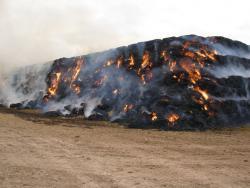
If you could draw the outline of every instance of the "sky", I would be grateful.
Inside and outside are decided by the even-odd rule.
[[[193,34],[204,36],[223,36],[250,44],[250,14],[249,10],[250,4],[250,0],[0,0],[0,70],[15,66],[22,66],[30,64],[41,63],[47,62],[62,57],[69,57],[107,49],[147,40],[158,39],[174,36]]]

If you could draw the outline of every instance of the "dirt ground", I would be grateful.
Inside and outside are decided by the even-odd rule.
[[[231,130],[210,131],[202,132],[169,132],[154,130],[129,129],[104,122],[90,122],[79,119],[55,118],[46,118],[33,111],[12,111],[1,108],[0,113],[0,187],[99,187],[221,187],[250,187],[250,128],[242,128]]]

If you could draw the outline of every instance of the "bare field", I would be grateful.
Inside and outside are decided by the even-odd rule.
[[[154,130],[129,129],[116,125],[103,122],[91,122],[80,119],[60,118],[50,118],[44,117],[35,111],[16,111],[0,108],[0,187],[125,187],[242,187],[250,187],[250,128],[243,128],[201,132],[169,132]]]

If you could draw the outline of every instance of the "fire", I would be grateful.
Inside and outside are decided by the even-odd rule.
[[[81,90],[81,88],[74,83],[75,81],[78,77],[81,70],[81,67],[83,63],[83,59],[82,58],[78,58],[80,59],[77,59],[75,63],[77,65],[73,68],[72,73],[70,87],[76,94],[79,94]]]
[[[185,115],[193,109],[187,109],[185,105],[189,104],[189,97],[192,105],[190,108],[198,106],[197,110],[202,110],[202,114],[208,115],[213,113],[215,97],[210,97],[209,93],[210,87],[206,85],[200,85],[217,78],[210,78],[206,68],[213,62],[217,61],[217,52],[207,45],[195,40],[182,43],[182,41],[172,45],[169,43],[160,43],[159,48],[153,50],[152,46],[145,46],[145,51],[141,54],[138,49],[133,47],[123,50],[119,50],[111,55],[106,55],[99,58],[98,55],[91,56],[86,56],[86,62],[82,57],[74,59],[72,58],[64,63],[60,61],[56,62],[54,70],[50,72],[48,84],[47,95],[44,100],[48,101],[53,99],[52,96],[58,96],[58,100],[63,98],[68,94],[73,94],[68,92],[73,92],[78,95],[71,95],[75,97],[85,97],[84,92],[91,92],[91,96],[107,98],[102,104],[106,106],[102,109],[112,110],[113,114],[124,114],[132,110],[133,114],[132,118],[136,117],[137,113],[140,119],[140,105],[152,111],[147,114],[147,120],[154,121],[165,120],[165,124],[173,125],[182,118],[182,121],[191,114]],[[178,109],[177,113],[168,113],[173,111],[172,105],[177,105]],[[130,87],[130,82],[126,82],[130,77],[132,81]],[[178,103],[171,102],[171,100],[178,100]],[[163,101],[166,97],[169,101],[167,102]],[[120,101],[123,101],[122,106],[120,106]],[[186,100],[182,104],[180,100]],[[206,88],[209,90],[204,90],[200,88]],[[92,66],[93,62],[97,64]],[[157,113],[153,112],[153,108]]]
[[[173,77],[175,79],[179,82],[181,82],[184,78],[184,74],[182,73],[178,75],[178,76],[174,74]]]
[[[218,53],[214,50],[212,50],[210,51],[203,47],[204,48],[202,48],[198,51],[196,51],[196,54],[200,56],[200,57],[207,58],[213,61],[213,62],[216,61],[216,57],[215,57],[217,54]]]
[[[198,100],[195,96],[192,96],[192,100],[196,102],[196,103],[200,105],[204,105],[204,101],[203,98],[199,98]]]
[[[205,91],[199,88],[201,87],[198,86],[196,86],[192,89],[195,89],[193,90],[201,94],[205,100],[208,100],[209,98],[209,96],[206,91]]]
[[[124,108],[123,109],[124,112],[128,112],[129,111],[133,108],[133,104],[125,104]]]
[[[208,105],[206,103],[203,107],[205,111],[208,111]]]
[[[135,64],[135,60],[133,54],[131,54],[129,60],[129,66],[131,70],[133,68]]]
[[[146,84],[145,75],[146,74],[142,74],[141,77],[142,84],[145,85]]]
[[[102,66],[104,67],[108,67],[112,65],[114,63],[113,60],[109,60]]]
[[[152,112],[151,115],[151,119],[152,121],[156,121],[158,119],[157,114],[156,112]]]
[[[84,62],[82,57],[78,58],[74,61],[74,66],[71,67],[64,71],[63,69],[60,69],[56,71],[51,73],[52,77],[49,85],[47,90],[47,94],[44,98],[44,102],[48,102],[48,100],[52,97],[57,95],[57,92],[60,84],[63,82],[68,85],[71,90],[77,94],[78,94],[82,91],[81,90],[80,86],[75,83],[80,73],[82,65]]]
[[[117,68],[120,68],[123,63],[123,60],[121,56],[119,59],[118,57],[117,64]]]
[[[186,56],[187,56],[193,59],[195,58],[195,53],[192,52],[192,51],[188,51],[184,53],[185,55]]]
[[[190,81],[194,84],[199,80],[201,79],[201,75],[198,68],[197,69],[195,63],[194,63],[189,60],[185,60],[187,61],[182,61],[181,60],[180,65],[189,75],[189,77]]]
[[[145,51],[143,57],[142,56],[142,61],[141,68],[143,69],[147,67],[151,67],[152,65],[152,63],[150,61],[150,55],[148,51]]]
[[[173,124],[174,123],[180,119],[180,116],[179,115],[175,113],[172,113],[167,116],[167,121]]]
[[[58,87],[61,76],[61,74],[60,72],[56,73],[55,73],[54,77],[55,76],[54,80],[53,78],[51,82],[51,87],[48,88],[48,94],[51,96],[55,96],[57,92]]]
[[[167,62],[169,60],[169,56],[167,52],[165,50],[161,52],[161,56],[164,60],[164,62]]]
[[[153,73],[151,71],[147,71],[145,74],[141,74],[141,72],[136,73],[140,76],[141,80],[141,83],[144,85],[153,78]],[[141,70],[140,68],[139,70]]]
[[[176,67],[176,61],[171,61],[169,64],[169,68],[171,72],[173,72],[175,67]]]
[[[216,61],[216,59],[217,51],[213,49],[210,49],[208,46],[200,44],[198,41],[187,41],[183,44],[183,48],[186,50],[188,50],[184,54],[189,57],[193,59],[200,60],[209,59],[214,62]],[[198,46],[198,48],[197,50],[193,52],[194,51],[189,51],[189,46],[190,47],[194,47],[192,46]]]
[[[81,67],[83,63],[83,59],[79,58],[81,59],[79,59],[76,61],[76,65],[72,72],[73,72],[72,75],[72,80],[71,78],[72,81],[71,82],[75,81],[77,78],[81,70]]]

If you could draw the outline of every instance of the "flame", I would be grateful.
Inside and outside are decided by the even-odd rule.
[[[83,64],[83,59],[79,58],[81,59],[77,59],[75,68],[73,70],[72,77],[71,81],[72,79],[72,82],[76,80],[80,72],[82,64]]]
[[[197,41],[186,41],[183,45],[183,47],[186,51],[188,48],[188,51],[183,54],[193,59],[200,60],[209,59],[214,62],[216,61],[216,55],[218,54],[216,50],[212,49],[210,49],[207,45],[203,45],[201,44]],[[191,46],[198,46],[198,49],[195,51],[194,52],[189,50],[190,45]]]
[[[71,89],[77,94],[79,94],[81,90],[80,86],[78,86],[75,82],[78,77],[79,76],[82,64],[84,63],[82,58],[80,57],[81,58],[77,58],[74,63],[74,66],[69,68],[64,72],[63,70],[60,70],[54,73],[51,73],[52,77],[51,79],[51,83],[47,90],[47,94],[44,98],[44,102],[48,102],[48,100],[52,97],[57,95],[57,91],[59,87],[60,82],[62,81],[67,84],[68,84]]]
[[[208,100],[209,98],[209,96],[206,91],[205,91],[199,88],[201,87],[198,86],[196,86],[192,89],[195,89],[193,90],[201,94],[205,100]]]
[[[166,119],[167,119],[168,122],[173,124],[174,123],[180,119],[180,116],[179,115],[175,113],[172,113],[168,115]]]
[[[150,61],[150,55],[148,51],[145,51],[143,57],[142,56],[142,61],[141,68],[143,69],[147,67],[151,67],[152,65],[152,63]]]
[[[55,96],[57,92],[59,83],[61,77],[61,73],[59,72],[58,72],[53,75],[56,76],[52,79],[51,84],[51,85],[48,89],[48,94],[51,96]]]
[[[169,48],[160,52],[161,61],[164,61],[164,67],[168,66],[173,78],[177,82],[183,82],[184,86],[186,84],[194,90],[200,94],[197,98],[197,95],[191,96],[194,102],[200,105],[202,109],[209,113],[211,99],[210,99],[207,91],[203,90],[197,85],[201,83],[197,81],[202,80],[202,74],[204,74],[202,68],[209,65],[211,61],[215,62],[216,58],[217,52],[206,45],[201,44],[196,41],[189,41],[178,47],[177,52]],[[94,70],[94,78],[95,78],[93,86],[101,86],[108,78],[109,71],[105,71],[106,75],[103,76],[104,69],[113,66],[120,69],[125,63],[129,63],[126,71],[130,71],[138,76],[138,80],[140,79],[141,84],[145,85],[154,77],[159,75],[153,75],[153,70],[152,72],[153,65],[150,54],[151,51],[144,51],[140,64],[136,60],[141,58],[136,54],[131,53],[128,59],[124,59],[125,56],[121,55],[115,57],[113,56],[107,58],[100,67]],[[81,94],[81,81],[79,78],[84,61],[82,57],[75,59],[70,68],[67,64],[67,66],[57,67],[54,72],[50,73],[51,78],[47,91],[47,95],[43,100],[48,101],[52,96],[56,96],[59,88],[60,91],[66,87],[71,89],[75,94]],[[169,123],[173,123],[179,120],[180,116],[175,113],[171,113],[166,118]],[[122,111],[126,112],[130,111],[134,106],[131,104],[125,104]],[[109,93],[114,96],[118,95],[122,92],[118,89],[114,88]],[[161,116],[158,117],[156,112],[151,112],[151,120],[156,121]],[[117,79],[121,82],[128,78],[127,76],[119,75]],[[64,87],[59,87],[62,83]],[[113,69],[109,70],[113,72]]]
[[[207,58],[213,61],[213,62],[216,61],[216,57],[215,56],[217,55],[217,51],[213,50],[210,50],[210,51],[203,46],[202,48],[201,48],[197,51],[196,52],[197,55],[204,58]]]
[[[168,54],[167,51],[163,50],[165,51],[162,51],[160,57],[161,57],[165,60],[163,61],[166,62],[170,59]]]
[[[114,63],[113,60],[109,60],[102,66],[104,67],[108,67],[112,65]]]
[[[141,77],[142,84],[145,85],[146,84],[145,75],[146,74],[142,74]]]
[[[117,68],[120,68],[123,63],[123,58],[121,56],[119,59],[118,57],[117,64]]]
[[[79,94],[81,90],[80,86],[79,86],[74,83],[75,81],[78,77],[81,70],[81,67],[83,63],[83,59],[82,58],[78,58],[80,59],[77,59],[75,63],[77,65],[72,69],[72,73],[70,87],[76,94]]]
[[[123,110],[124,112],[128,112],[129,111],[133,108],[133,104],[125,104]]]
[[[190,61],[186,60],[187,61],[182,61],[180,62],[180,66],[189,74],[189,78],[192,83],[194,84],[199,80],[202,78],[201,75],[201,74],[198,68],[197,69],[195,64],[196,63],[194,63]]]
[[[203,107],[205,111],[208,111],[208,105],[206,103]]]
[[[175,67],[176,67],[176,61],[171,61],[169,64],[169,68],[171,72],[173,72]]]
[[[137,75],[140,76],[142,71],[142,69],[140,67],[137,72]]]
[[[149,69],[145,74],[139,75],[142,73],[138,72],[138,74],[140,77],[143,85],[144,85],[153,78],[153,74]]]
[[[195,59],[195,57],[196,57],[194,52],[190,51],[188,51],[184,53],[184,55],[189,57],[193,59]]]
[[[201,98],[197,99],[197,98],[194,97],[196,96],[192,96],[192,100],[194,100],[197,104],[202,105],[204,105],[204,100]]]
[[[131,70],[133,68],[135,64],[135,60],[133,54],[131,54],[129,60],[129,66]]]
[[[151,119],[152,121],[156,121],[158,119],[157,114],[156,112],[152,112],[151,115]]]
[[[173,77],[173,78],[179,82],[181,82],[184,78],[184,74],[182,73],[181,72],[178,76],[174,74]]]

